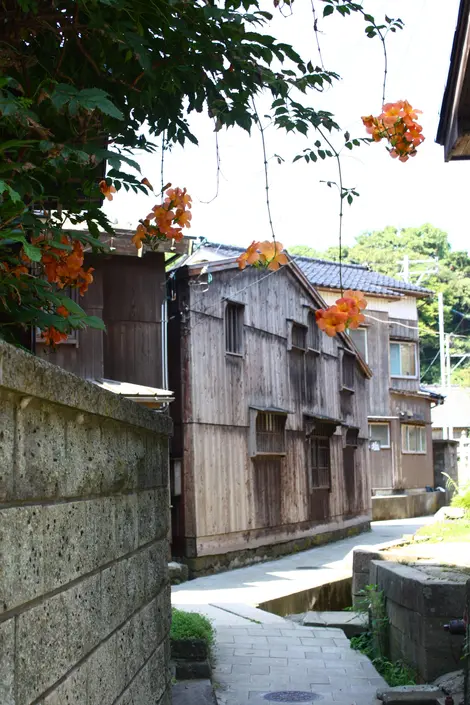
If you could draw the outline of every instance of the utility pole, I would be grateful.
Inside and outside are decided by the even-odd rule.
[[[444,316],[443,293],[439,291],[438,296],[438,308],[439,330],[440,358],[441,390],[443,394],[446,387],[446,369],[445,346],[444,321]],[[443,428],[443,435],[444,439],[448,439],[448,431],[446,425]]]
[[[402,274],[404,282],[409,283],[409,255],[405,254],[404,257],[402,264],[403,264],[403,272]]]
[[[446,374],[446,386],[447,398],[450,399],[451,385],[451,368],[450,345],[450,340],[451,338],[450,334],[445,334],[445,352]],[[447,429],[447,438],[453,440],[453,428],[450,424]]]

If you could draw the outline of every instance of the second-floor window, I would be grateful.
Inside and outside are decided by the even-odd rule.
[[[256,455],[284,455],[286,451],[286,446],[285,429],[287,417],[285,414],[281,414],[265,412],[258,412],[256,418]]]
[[[343,350],[342,361],[342,388],[350,391],[354,391],[355,387],[355,376],[356,356]]]
[[[417,378],[417,347],[415,342],[400,342],[390,342],[390,374],[392,377]]]
[[[357,329],[348,331],[349,335],[351,338],[365,361],[368,362],[367,337],[367,328],[359,328]]]
[[[243,355],[243,347],[244,343],[243,339],[244,325],[244,305],[231,302],[227,302],[225,310],[225,348],[227,353],[238,355]]]
[[[387,422],[383,422],[379,423],[369,423],[369,438],[371,442],[375,442],[380,444],[381,449],[385,448],[390,448],[390,424]]]

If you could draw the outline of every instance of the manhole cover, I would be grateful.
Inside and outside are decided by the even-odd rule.
[[[272,702],[287,703],[309,703],[315,700],[319,700],[322,696],[316,693],[301,691],[281,691],[265,694],[264,699]]]

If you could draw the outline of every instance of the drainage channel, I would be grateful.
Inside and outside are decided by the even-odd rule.
[[[310,611],[340,611],[352,605],[351,591],[352,589],[352,577],[346,577],[299,591],[294,593],[260,603],[256,606],[260,609],[282,617],[303,613]]]

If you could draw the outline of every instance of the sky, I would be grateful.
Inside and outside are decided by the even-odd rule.
[[[365,0],[364,7],[378,19],[385,14],[403,19],[406,28],[387,38],[388,61],[387,102],[405,99],[424,113],[420,118],[426,140],[419,148],[417,156],[405,163],[391,159],[383,143],[366,145],[342,155],[344,187],[356,187],[361,196],[344,212],[343,241],[351,245],[358,234],[392,225],[398,227],[419,226],[428,222],[446,231],[454,248],[468,250],[470,246],[467,203],[470,162],[444,163],[443,148],[435,143],[440,109],[448,71],[459,0]],[[215,137],[212,122],[204,115],[193,115],[189,121],[199,141],[199,146],[174,147],[164,159],[164,181],[187,188],[193,199],[193,226],[185,233],[213,241],[243,246],[271,237],[266,206],[262,143],[258,129],[250,135],[238,128],[219,131],[220,183],[218,196],[214,200],[217,179]],[[293,157],[314,141],[315,137],[288,136],[268,125],[265,134],[267,149],[270,199],[276,239],[288,247],[299,244],[308,245],[320,251],[338,243],[338,191],[320,182],[338,179],[334,159],[315,164],[292,163]],[[314,92],[309,99],[312,106],[331,111],[340,125],[354,137],[366,136],[360,116],[380,113],[383,75],[383,55],[380,41],[368,39],[364,33],[365,22],[358,17],[343,18],[336,14],[319,22],[321,50],[326,68],[340,74],[342,79],[322,94]],[[303,57],[319,65],[310,0],[295,0],[292,15],[285,17],[277,12],[267,31],[294,46]],[[129,195],[122,191],[104,208],[117,227],[134,228],[155,203],[155,197]],[[161,164],[160,155],[137,154],[143,175],[159,187]],[[272,9],[272,1],[265,0],[262,9]],[[258,104],[258,113],[263,114],[262,99]],[[285,160],[278,165],[276,153]],[[339,135],[336,143],[339,148],[343,142]]]

